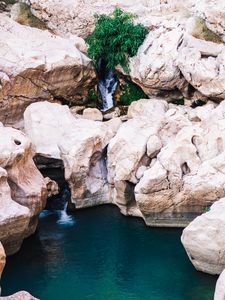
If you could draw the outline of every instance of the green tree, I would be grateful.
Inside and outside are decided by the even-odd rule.
[[[108,16],[106,15],[96,15],[95,29],[91,36],[87,37],[88,49],[88,54],[90,58],[94,61],[96,68],[98,68],[98,62],[101,57],[106,61],[108,69],[113,69],[118,63],[123,67],[124,71],[128,72],[128,61],[129,57],[134,57],[137,53],[138,49],[143,42],[148,32],[144,26],[140,24],[134,25],[134,20],[135,16],[120,9],[116,8],[112,14]]]

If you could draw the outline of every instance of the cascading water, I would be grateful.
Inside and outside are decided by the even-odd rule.
[[[75,224],[75,220],[74,220],[73,216],[67,214],[67,212],[68,202],[66,202],[64,206],[63,210],[58,211],[59,217],[58,222],[57,220],[57,224],[71,226]]]
[[[99,81],[98,86],[101,94],[102,100],[102,111],[104,112],[114,107],[114,104],[113,97],[115,93],[118,83],[116,76],[113,72],[112,70],[108,70],[106,66],[106,61],[105,63],[104,59],[100,59],[99,62]]]
[[[61,225],[70,226],[71,226],[75,224],[75,220],[73,216],[69,215],[68,215],[67,211],[68,203],[69,200],[71,195],[68,186],[64,186],[60,193],[57,195],[52,197],[48,200],[47,209],[46,209],[40,214],[40,218],[44,218],[50,215],[57,215],[58,217],[57,224]]]

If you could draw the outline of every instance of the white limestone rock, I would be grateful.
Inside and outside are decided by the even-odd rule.
[[[196,269],[207,273],[214,274],[220,274],[224,270],[225,266],[225,237],[224,233],[225,229],[225,198],[222,198],[211,206],[210,210],[198,217],[193,221],[184,229],[181,240],[190,259]]]

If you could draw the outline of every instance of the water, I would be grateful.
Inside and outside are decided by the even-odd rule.
[[[115,75],[112,70],[107,70],[106,65],[106,63],[102,58],[99,62],[99,70],[100,68],[99,75],[99,82],[98,86],[101,94],[102,100],[102,111],[104,112],[114,107],[114,103],[113,98],[115,92],[118,84],[118,82]]]
[[[3,295],[7,295],[19,290],[26,290],[43,300],[149,300],[212,300],[215,284],[217,278],[203,273],[197,272],[189,261],[181,244],[180,240],[181,230],[177,229],[167,229],[147,228],[141,220],[122,216],[116,207],[108,206],[104,206],[96,208],[78,211],[73,216],[77,222],[72,226],[62,226],[57,223],[58,215],[54,213],[42,215],[37,234],[26,240],[20,252],[12,257],[8,258],[7,265],[3,275],[2,286]]]

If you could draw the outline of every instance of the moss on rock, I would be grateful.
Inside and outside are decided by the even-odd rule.
[[[48,29],[47,25],[42,21],[32,14],[30,7],[30,6],[24,3],[17,3],[12,7],[11,14],[11,15],[14,20],[22,25],[33,27],[44,30]]]
[[[194,36],[196,38],[204,40],[209,41],[216,43],[223,43],[222,39],[215,33],[209,29],[206,25],[205,20],[201,19],[203,18],[196,17],[194,26],[192,30],[192,36]]]

